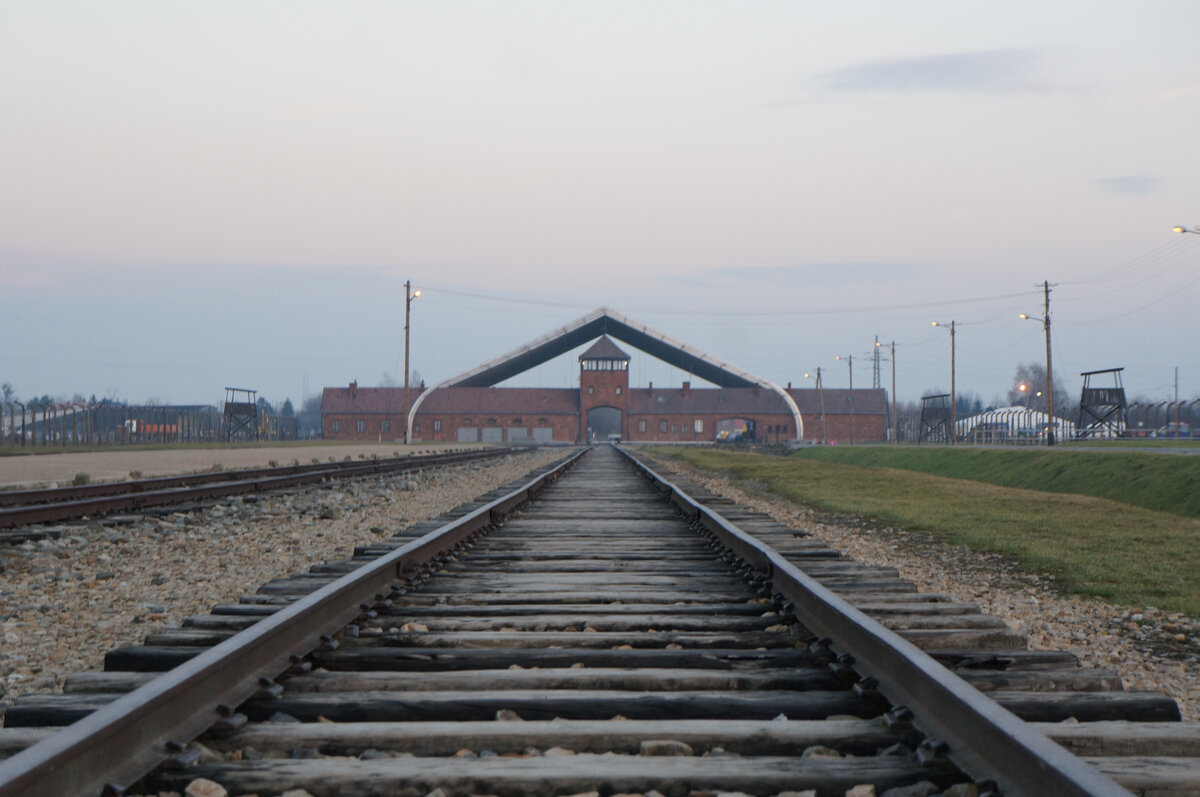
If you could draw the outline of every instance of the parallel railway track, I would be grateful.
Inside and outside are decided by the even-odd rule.
[[[263,585],[258,593],[108,655],[105,672],[72,676],[63,694],[19,698],[6,714],[0,751],[27,748],[0,764],[0,794],[157,793],[206,777],[237,793],[275,794],[302,787],[314,795],[538,794],[738,791],[760,795],[809,790],[831,795],[869,784],[879,793],[925,781],[966,794],[1125,794],[1104,772],[1142,793],[1186,794],[1200,784],[1200,737],[1166,697],[1123,692],[1115,674],[1082,672],[1069,654],[1026,650],[1022,638],[971,605],[918,593],[892,571],[860,565],[780,525],[709,495],[707,505],[607,446],[572,460],[569,474],[548,471],[442,518],[303,574]],[[1047,740],[1043,732],[1092,757],[1081,762]]]
[[[411,456],[190,474],[155,478],[30,490],[0,491],[0,529],[79,518],[215,498],[299,487],[339,479],[350,479],[495,458],[510,453],[511,449],[486,448]],[[21,536],[11,533],[0,537],[10,542]],[[34,528],[24,536],[36,536],[40,533]]]

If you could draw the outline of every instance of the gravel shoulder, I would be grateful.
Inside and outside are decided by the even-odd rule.
[[[1001,618],[1012,628],[1026,634],[1032,649],[1068,650],[1078,656],[1084,667],[1108,669],[1120,674],[1126,689],[1159,691],[1177,700],[1186,721],[1200,721],[1200,620],[1150,607],[1126,607],[1061,593],[1051,578],[1025,572],[1005,557],[938,543],[921,535],[890,528],[873,528],[854,517],[826,515],[776,496],[757,492],[751,487],[655,457],[656,468],[665,473],[679,473],[710,490],[766,513],[791,527],[804,530],[859,562],[894,567],[923,592],[936,592],[979,604],[985,612]]]
[[[0,546],[0,697],[59,690],[67,674],[101,668],[105,652],[116,647],[139,644],[144,635],[255,591],[265,581],[303,571],[323,560],[350,556],[355,545],[380,540],[418,521],[431,518],[565,456],[565,448],[511,454],[494,463],[476,463],[409,474],[341,482],[299,493],[228,499],[202,510],[152,517],[82,522],[59,539]]]
[[[154,450],[136,450],[117,448],[86,452],[19,454],[0,456],[0,488],[28,488],[70,483],[78,473],[86,473],[93,482],[129,480],[131,472],[137,471],[146,477],[207,471],[218,465],[223,469],[268,467],[271,461],[290,465],[295,459],[302,465],[315,459],[324,462],[330,459],[388,457],[478,447],[454,444],[426,444],[405,446],[397,443],[348,443],[267,447],[225,447]]]

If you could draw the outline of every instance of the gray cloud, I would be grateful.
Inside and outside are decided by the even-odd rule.
[[[1130,195],[1148,195],[1158,186],[1158,179],[1147,175],[1129,175],[1099,179],[1099,183],[1102,188],[1108,191]]]
[[[712,276],[766,283],[783,286],[811,286],[853,283],[892,283],[905,282],[921,278],[927,271],[927,267],[919,264],[898,263],[832,262],[828,263],[811,263],[787,266],[767,266],[733,267],[711,270],[706,273]]]
[[[1032,50],[993,50],[989,51],[911,57],[853,65],[825,73],[819,79],[824,89],[834,92],[880,92],[903,93],[933,92],[968,93],[998,93],[1045,90],[1048,84],[1038,78],[1040,55]]]

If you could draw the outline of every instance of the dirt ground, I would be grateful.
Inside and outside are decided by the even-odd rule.
[[[44,453],[0,456],[0,488],[31,488],[71,483],[77,474],[86,472],[91,482],[127,480],[133,470],[147,477],[211,470],[215,464],[227,469],[267,467],[272,460],[283,466],[297,460],[302,464],[310,463],[315,458],[321,460],[378,456],[387,457],[466,448],[471,446],[456,444],[415,444],[407,447],[397,443],[348,443],[331,445],[291,445],[275,447],[226,447],[168,450],[132,450],[117,448],[81,453]]]

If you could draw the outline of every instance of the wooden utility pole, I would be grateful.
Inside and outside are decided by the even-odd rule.
[[[404,395],[403,408],[404,444],[408,446],[410,439],[409,408],[410,404],[409,397],[409,378],[410,328],[411,302],[422,294],[418,289],[414,294],[411,290],[411,281],[406,281],[405,285],[406,291],[404,337],[405,341],[404,362]]]
[[[1055,442],[1054,388],[1052,366],[1051,329],[1049,302],[1050,289],[1048,280],[1043,282],[1044,294],[1044,312],[1043,317],[1046,345],[1046,367],[1048,418],[1049,425],[1047,433],[1047,446],[1053,446]]]
[[[898,445],[898,421],[896,412],[897,408],[896,393],[896,366],[895,343],[893,340],[890,345],[892,365],[892,428],[892,441],[893,445]]]

